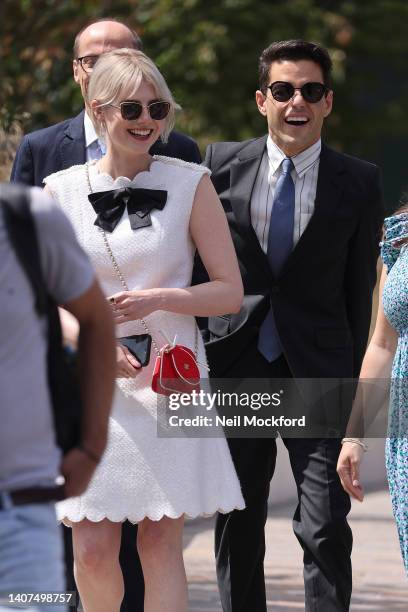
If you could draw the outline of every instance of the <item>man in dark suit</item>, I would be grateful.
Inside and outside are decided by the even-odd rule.
[[[46,128],[25,135],[16,154],[10,180],[31,185],[42,186],[43,179],[51,173],[100,157],[99,143],[91,121],[86,112],[86,91],[93,65],[101,53],[117,48],[127,47],[138,49],[142,48],[141,40],[136,33],[120,22],[108,19],[91,23],[80,31],[75,40],[74,49],[73,72],[76,83],[80,86],[85,102],[85,108],[77,116]],[[185,135],[172,131],[166,145],[159,141],[154,144],[150,152],[178,158],[201,164],[201,156],[196,142]]]
[[[320,142],[322,126],[332,107],[333,97],[330,81],[331,61],[326,50],[318,45],[302,41],[284,41],[273,44],[262,53],[260,60],[260,86],[256,94],[257,108],[267,121],[269,135],[240,143],[219,143],[208,147],[205,164],[212,170],[212,179],[227,215],[244,281],[245,297],[243,309],[238,315],[210,318],[208,325],[212,341],[207,345],[213,376],[233,378],[349,378],[358,376],[368,336],[383,208],[379,169],[370,163],[335,152]],[[351,590],[351,562],[352,535],[346,519],[351,505],[335,471],[340,447],[340,432],[337,437],[282,437],[289,455],[298,494],[298,502],[293,521],[294,532],[304,552],[304,575],[307,612],[343,612],[349,609]],[[229,438],[229,444],[247,505],[244,511],[218,516],[216,530],[217,573],[224,612],[266,612],[263,562],[265,551],[264,529],[270,480],[274,472],[276,453],[275,438]]]
[[[85,109],[75,117],[43,129],[25,135],[17,152],[10,180],[31,185],[42,186],[44,177],[57,171],[94,159],[99,159],[102,154],[103,143],[99,142],[91,121],[87,114],[86,93],[92,68],[99,55],[110,50],[123,47],[141,49],[142,43],[137,34],[122,23],[111,19],[104,19],[87,25],[76,36],[74,47],[73,72],[75,81],[80,87],[85,103]],[[122,531],[121,563],[125,584],[125,595],[121,612],[143,612],[143,597],[144,589],[142,573],[136,550],[136,528],[126,521]],[[160,154],[185,160],[190,162],[201,163],[201,156],[196,142],[183,134],[172,132],[166,144],[156,142],[150,150],[150,154]],[[71,530],[65,527],[65,535],[67,554],[68,588],[73,589],[75,584],[72,572],[72,555]]]

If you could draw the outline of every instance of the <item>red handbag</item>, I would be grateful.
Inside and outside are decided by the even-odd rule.
[[[193,390],[200,391],[200,374],[195,355],[190,349],[182,345],[176,344],[168,344],[161,348],[160,353],[156,359],[152,380],[152,390],[157,393],[168,396],[174,393],[191,393]]]

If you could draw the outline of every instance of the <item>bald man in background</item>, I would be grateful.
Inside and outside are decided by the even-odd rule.
[[[79,85],[84,99],[85,107],[77,116],[43,129],[38,130],[25,135],[16,154],[11,175],[11,181],[31,185],[42,186],[43,179],[54,172],[101,157],[103,145],[99,141],[88,113],[86,102],[86,93],[93,66],[100,54],[118,48],[142,49],[142,41],[136,33],[121,22],[109,19],[97,21],[88,25],[80,31],[76,37],[74,45],[73,74],[75,82]],[[196,142],[187,136],[173,131],[165,145],[160,140],[152,146],[150,153],[179,158],[190,162],[201,163],[201,156]]]
[[[84,99],[85,107],[77,116],[43,129],[32,132],[24,136],[16,155],[11,175],[11,181],[33,185],[42,186],[45,177],[57,171],[101,157],[103,153],[103,144],[99,141],[88,113],[86,94],[90,76],[94,65],[101,54],[117,48],[129,48],[142,49],[142,43],[137,33],[121,22],[109,18],[88,24],[76,36],[74,46],[73,72],[74,80],[80,87]],[[143,576],[136,548],[137,528],[126,522],[123,526],[120,558],[125,584],[125,595],[120,612],[143,612],[144,587]],[[190,162],[201,163],[201,156],[196,142],[185,135],[172,131],[166,144],[158,141],[150,148],[150,153],[175,157]],[[66,547],[67,579],[69,590],[75,588],[73,573],[71,531],[64,527]]]

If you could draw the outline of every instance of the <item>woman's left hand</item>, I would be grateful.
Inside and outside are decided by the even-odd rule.
[[[111,295],[108,299],[112,306],[114,322],[119,324],[139,319],[149,315],[154,311],[160,309],[160,296],[157,290],[153,289],[129,291],[125,291]]]

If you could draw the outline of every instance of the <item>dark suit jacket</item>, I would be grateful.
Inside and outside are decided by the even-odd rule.
[[[25,135],[16,154],[11,175],[11,181],[31,185],[42,186],[43,178],[55,172],[79,164],[85,163],[86,159],[84,125],[83,121],[84,111],[75,117],[43,129]],[[167,145],[157,141],[149,151],[153,154],[159,154],[182,159],[190,162],[201,163],[201,156],[196,142],[183,134],[172,132],[169,137]]]
[[[254,340],[271,301],[285,355],[294,377],[358,377],[368,337],[371,315],[372,293],[376,278],[376,266],[383,213],[383,204],[379,169],[375,165],[334,151],[323,145],[321,154],[314,214],[278,278],[274,278],[251,224],[250,215],[250,199],[266,143],[266,137],[238,143],[219,143],[208,147],[205,163],[212,171],[212,179],[226,213],[239,261],[245,289],[244,304],[240,314],[209,318],[209,326],[213,341],[207,345],[213,374],[234,376],[233,361],[243,355],[248,344]]]

